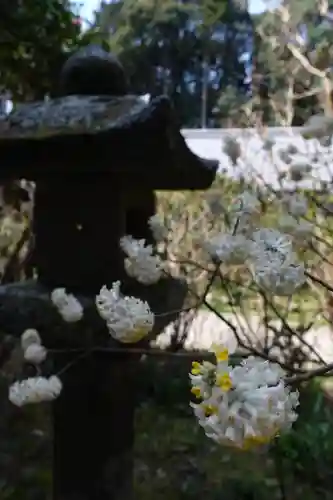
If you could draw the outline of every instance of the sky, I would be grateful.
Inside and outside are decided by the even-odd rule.
[[[81,0],[82,5],[81,14],[81,15],[85,21],[85,19],[90,20],[92,19],[92,15],[95,10],[97,10],[100,4],[100,0]],[[265,3],[267,4],[268,3],[263,0],[249,0],[250,9],[249,9],[251,13],[258,13],[262,12],[265,8]]]

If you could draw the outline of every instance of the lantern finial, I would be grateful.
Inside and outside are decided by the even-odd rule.
[[[126,94],[128,90],[127,81],[123,67],[116,57],[97,45],[89,45],[73,54],[64,65],[60,75],[59,96],[72,95],[106,95],[121,96]]]

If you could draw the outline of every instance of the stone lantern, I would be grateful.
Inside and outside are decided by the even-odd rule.
[[[164,312],[180,310],[185,294],[184,287],[170,278],[150,287],[139,285],[125,276],[122,253],[119,246],[119,239],[126,234],[152,240],[146,221],[155,211],[155,190],[203,190],[209,188],[215,177],[218,162],[200,159],[188,148],[179,128],[169,99],[165,96],[157,97],[146,103],[139,97],[129,94],[123,69],[117,60],[97,46],[90,46],[80,51],[68,60],[61,73],[56,97],[48,101],[20,105],[11,114],[0,121],[0,182],[22,178],[34,181],[36,186],[33,222],[34,243],[33,258],[37,279],[32,281],[0,286],[0,329],[17,337],[27,328],[35,328],[40,332],[44,345],[50,349],[69,352],[54,354],[54,371],[60,370],[66,364],[72,365],[63,375],[63,392],[53,406],[54,435],[53,500],[126,500],[131,498],[131,470],[135,397],[136,358],[128,348],[115,353],[95,352],[77,361],[72,349],[81,349],[86,352],[99,342],[111,341],[94,309],[94,298],[101,286],[121,279],[124,292],[148,300],[153,311]],[[63,287],[76,294],[85,307],[85,317],[78,327],[65,327],[51,304],[50,293],[55,287]],[[176,316],[171,314],[155,327],[160,330]]]

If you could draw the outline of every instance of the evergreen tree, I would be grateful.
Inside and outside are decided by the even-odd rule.
[[[70,3],[66,0],[16,0],[12,1],[2,0],[0,7],[0,89],[9,91],[15,100],[20,100],[41,98],[50,91],[68,51],[74,50],[79,41],[81,28],[78,16],[72,10]]]
[[[164,93],[170,96],[175,105],[182,126],[197,127],[201,125],[213,126],[220,125],[214,113],[219,95],[228,85],[234,85],[242,92],[246,91],[246,61],[241,58],[249,47],[249,30],[244,28],[249,19],[244,12],[234,6],[230,0],[154,0],[148,1],[119,0],[104,5],[95,22],[100,28],[100,36],[108,40],[111,50],[117,53],[123,63],[130,78],[131,89],[134,93],[157,95]]]

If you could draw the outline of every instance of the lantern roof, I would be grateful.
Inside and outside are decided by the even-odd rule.
[[[115,58],[98,47],[94,46],[78,52],[67,61],[60,76],[58,96],[45,101],[17,105],[9,115],[0,118],[0,179],[15,178],[24,178],[37,181],[53,175],[63,176],[92,175],[116,175],[118,179],[123,179],[125,186],[132,183],[155,189],[208,189],[214,180],[219,161],[203,159],[191,151],[183,137],[170,98],[163,96],[153,98],[148,104],[142,97],[127,94],[127,84],[121,65]]]

